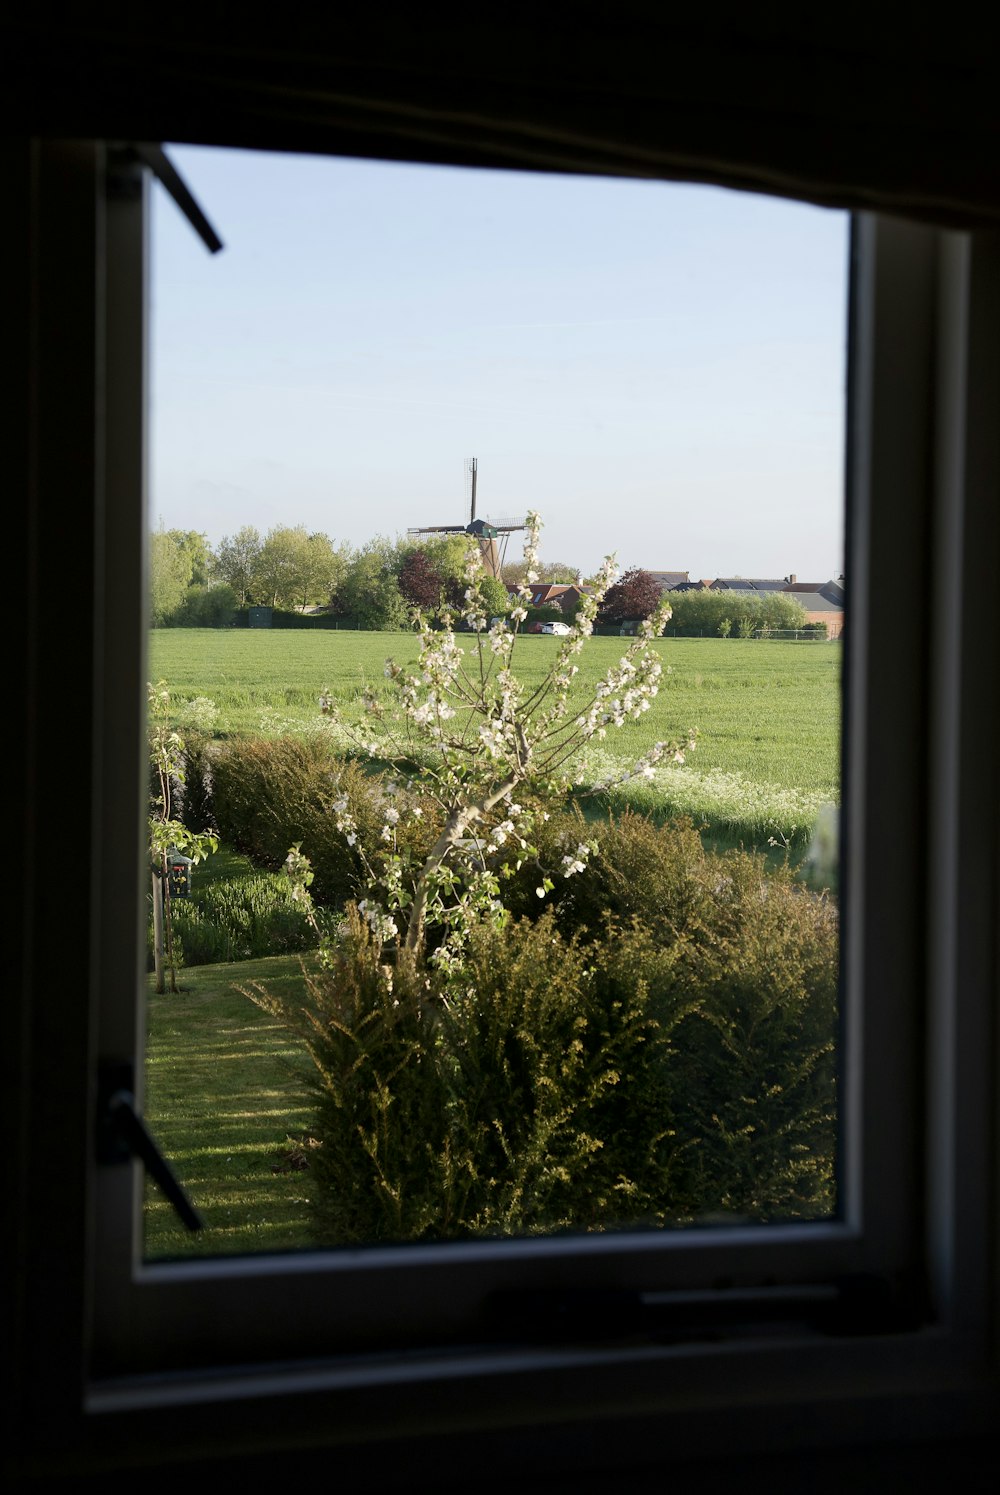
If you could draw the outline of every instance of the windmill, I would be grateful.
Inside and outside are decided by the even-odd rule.
[[[466,484],[469,507],[469,523],[463,524],[430,525],[410,528],[407,533],[411,536],[427,536],[437,534],[466,534],[474,537],[478,542],[486,572],[499,580],[505,560],[510,534],[525,529],[524,517],[507,517],[497,520],[476,518],[478,459],[474,457],[466,460]]]

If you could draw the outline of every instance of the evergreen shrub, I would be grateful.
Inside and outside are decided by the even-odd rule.
[[[187,828],[196,833],[207,831],[217,834],[218,830],[214,812],[213,739],[202,730],[186,728],[184,738],[184,758],[185,784],[174,786],[178,814]]]
[[[560,621],[564,622],[568,621],[567,616],[555,603],[541,606],[527,606],[526,611],[526,616],[522,626],[525,631],[530,630],[533,625],[540,623],[556,622]]]
[[[597,958],[578,941],[562,939],[551,914],[506,926],[479,925],[472,936],[464,990],[446,992],[439,977],[401,950],[389,986],[379,968],[384,954],[354,910],[327,971],[306,978],[310,1004],[298,1013],[271,993],[252,993],[262,1006],[301,1031],[314,1059],[317,1113],[313,1131],[322,1144],[311,1163],[317,1240],[328,1245],[536,1233],[564,1228],[606,1228],[637,1219],[661,1220],[677,1146],[669,1122],[668,1023],[657,1023],[653,995],[624,953],[634,933],[611,942]]]
[[[308,1006],[296,1012],[259,992],[257,997],[305,1035],[316,1065],[318,1149],[312,1171],[317,1238],[326,1245],[713,1221],[807,1219],[828,1216],[834,1207],[837,916],[834,904],[745,853],[706,853],[692,825],[658,827],[634,815],[600,832],[601,851],[584,875],[558,881],[546,906],[514,877],[508,900],[523,916],[475,927],[458,987],[429,965],[393,948],[392,987],[385,980],[387,956],[353,908],[325,969],[308,980]],[[554,856],[580,833],[576,816],[550,821],[538,854]]]
[[[291,885],[283,874],[261,873],[227,882],[210,883],[192,898],[173,900],[175,940],[179,934],[183,950],[183,963],[190,966],[257,959],[272,955],[306,950],[315,944],[315,936],[303,907],[294,900]]]
[[[739,851],[718,854],[705,849],[691,821],[660,825],[636,814],[626,814],[595,832],[600,848],[583,877],[556,878],[548,899],[562,932],[600,943],[608,926],[640,928],[671,963],[671,981],[686,1012],[681,1031],[674,1035],[684,1082],[677,1091],[677,1121],[687,1143],[684,1154],[688,1177],[682,1192],[696,1214],[762,1218],[815,1216],[834,1208],[835,1044],[839,958],[839,922],[835,901],[805,887],[787,867],[768,871],[763,857]],[[580,839],[583,822],[578,813],[552,817],[539,840],[539,856],[544,866],[557,867],[563,851]],[[504,899],[517,914],[537,913],[537,865],[514,876]]]
[[[254,738],[216,744],[211,751],[212,812],[222,838],[261,866],[278,870],[284,863],[290,845],[298,841],[314,872],[313,896],[320,905],[338,908],[361,891],[363,880],[359,847],[378,846],[387,800],[384,778],[364,771],[357,763],[337,757],[322,739]],[[334,803],[345,797],[358,832],[357,842],[349,845],[345,834],[337,829]],[[433,806],[427,806],[423,825],[433,825]]]

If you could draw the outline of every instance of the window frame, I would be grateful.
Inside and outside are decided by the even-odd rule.
[[[989,423],[999,390],[998,240],[863,217],[855,241],[849,483],[851,591],[844,746],[853,790],[846,816],[847,893],[844,922],[847,1067],[844,1220],[827,1224],[687,1232],[672,1236],[485,1243],[144,1266],[138,1259],[139,1168],[96,1166],[92,1146],[97,1060],[142,1054],[134,994],[140,983],[144,589],[145,169],[116,169],[114,194],[104,197],[105,148],[83,143],[34,145],[24,188],[36,237],[30,251],[32,384],[26,488],[40,509],[72,475],[90,474],[86,496],[58,544],[63,556],[93,555],[89,620],[70,650],[84,702],[76,762],[92,788],[88,843],[89,895],[67,920],[86,968],[87,1001],[74,1013],[46,971],[23,1006],[30,1081],[18,1131],[26,1171],[52,1145],[74,1161],[70,1229],[59,1235],[57,1211],[29,1184],[18,1250],[26,1292],[23,1338],[64,1333],[67,1309],[76,1356],[62,1367],[57,1401],[62,1430],[78,1448],[184,1431],[185,1447],[210,1451],[237,1435],[265,1450],[321,1422],[329,1442],[490,1425],[647,1417],[650,1438],[669,1438],[674,1455],[705,1453],[705,1416],[726,1409],[733,1447],[751,1447],[794,1408],[810,1407],[807,1443],[849,1438],[869,1425],[873,1400],[888,1409],[886,1436],[920,1411],[925,1436],[951,1431],[956,1404],[972,1425],[995,1394],[996,1323],[988,1316],[997,1267],[989,1214],[997,1205],[995,1044],[997,824],[988,748],[996,715],[997,645],[989,641],[989,556],[995,555],[1000,463]],[[474,1310],[486,1281],[512,1288],[608,1286],[720,1295],[742,1285],[821,1282],[846,1271],[917,1283],[926,1304],[920,1327],[831,1337],[795,1326],[740,1328],[712,1343],[491,1344]],[[958,588],[958,607],[899,642],[887,574],[905,568],[926,596],[938,561]],[[64,716],[44,695],[65,643],[40,621],[33,656],[33,741]],[[45,441],[59,389],[79,440],[71,452]],[[69,1104],[31,1128],[53,1067]],[[36,918],[28,973],[37,977],[45,935]],[[38,1425],[41,1403],[28,1376],[25,1425]],[[44,868],[32,867],[33,907],[45,908]],[[971,639],[994,668],[972,673]],[[54,837],[60,823],[54,811],[34,822]],[[69,1266],[69,1280],[51,1302],[52,1277]],[[245,1429],[248,1396],[262,1413]],[[44,355],[62,347],[64,367]]]

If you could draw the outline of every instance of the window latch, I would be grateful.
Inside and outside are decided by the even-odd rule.
[[[139,163],[148,168],[164,188],[210,253],[218,253],[225,246],[188,186],[159,143],[130,141],[116,147],[112,160],[124,165]]]
[[[97,1159],[99,1164],[120,1164],[138,1156],[147,1172],[159,1186],[189,1231],[204,1229],[204,1222],[185,1192],[137,1108],[133,1086],[133,1073],[130,1065],[110,1062],[101,1065],[99,1081],[97,1140]]]

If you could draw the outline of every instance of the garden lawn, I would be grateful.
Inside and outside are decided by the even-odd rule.
[[[234,987],[260,981],[293,995],[302,982],[301,957],[287,956],[252,962],[185,969],[179,973],[179,994],[149,995],[145,1113],[155,1137],[205,1221],[205,1231],[189,1234],[155,1185],[148,1185],[144,1215],[146,1256],[150,1259],[282,1250],[309,1245],[308,1168],[312,1104],[306,1081],[312,1067],[303,1047]]]
[[[771,836],[802,844],[823,802],[839,800],[841,650],[839,644],[766,640],[676,639],[656,644],[669,671],[649,712],[590,749],[582,771],[590,784],[643,753],[654,741],[683,736],[691,726],[699,730],[698,747],[684,765],[661,767],[653,784],[632,785],[615,803],[662,814],[686,814],[732,838],[762,845]],[[345,717],[361,720],[364,694],[392,699],[383,671],[388,654],[404,664],[417,659],[416,635],[316,630],[159,630],[151,636],[150,677],[168,681],[180,728],[197,724],[196,697],[208,697],[219,710],[212,731],[274,734],[329,729],[317,709],[317,697],[327,688]],[[559,638],[527,635],[517,643],[513,667],[528,687],[540,682],[559,648]],[[627,640],[601,637],[590,640],[580,657],[581,694],[622,656]]]

